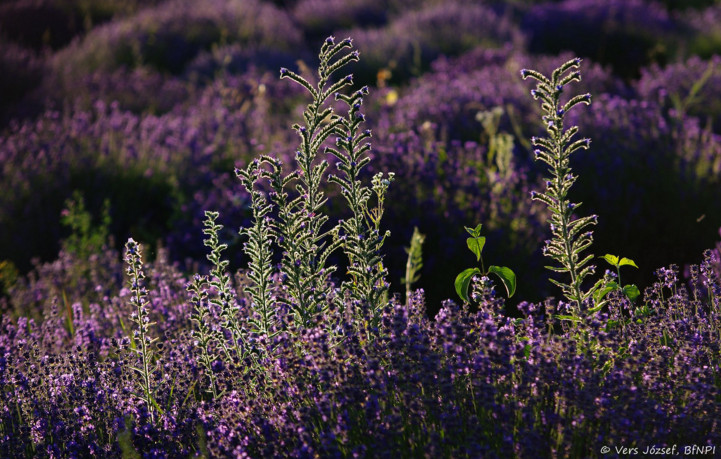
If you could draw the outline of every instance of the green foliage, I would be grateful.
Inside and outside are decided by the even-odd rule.
[[[495,274],[502,282],[505,288],[509,298],[513,296],[516,290],[517,282],[515,273],[509,268],[495,265],[489,266],[488,270],[485,270],[482,257],[482,251],[485,244],[486,238],[480,235],[482,224],[478,224],[475,228],[464,227],[470,235],[466,242],[469,249],[476,257],[477,262],[480,262],[482,268],[469,268],[461,272],[455,279],[455,289],[460,298],[465,302],[470,302],[468,295],[468,290],[475,275],[484,276],[491,274]]]
[[[406,266],[405,277],[401,279],[401,282],[405,284],[406,294],[406,301],[408,302],[410,297],[412,284],[416,282],[420,279],[420,271],[423,267],[422,250],[422,245],[425,240],[425,235],[421,234],[417,227],[415,227],[412,236],[411,235],[410,247],[405,248],[405,251],[408,255]]]
[[[91,213],[86,209],[84,199],[82,195],[79,191],[74,191],[72,198],[65,201],[65,208],[61,214],[60,222],[72,232],[62,243],[63,249],[81,259],[87,259],[91,254],[99,252],[102,247],[107,241],[109,232],[110,221],[110,204],[108,199],[104,200],[100,224],[94,225]]]
[[[514,138],[511,134],[499,130],[501,118],[506,111],[501,107],[495,107],[488,111],[481,111],[476,114],[476,120],[480,122],[483,127],[484,132],[481,141],[487,140],[488,148],[486,163],[484,168],[488,174],[498,174],[502,176],[507,176],[515,172],[511,164],[513,154]]]
[[[0,297],[4,295],[8,294],[12,286],[16,283],[19,276],[19,272],[15,266],[11,261],[7,260],[0,260]]]
[[[314,86],[303,77],[285,68],[281,69],[281,78],[288,78],[304,87],[311,95],[313,99],[304,112],[305,125],[294,124],[293,128],[300,138],[300,146],[296,154],[298,169],[284,177],[280,162],[268,158],[264,160],[272,167],[265,175],[270,179],[273,191],[271,198],[278,209],[278,218],[274,227],[275,238],[283,253],[281,264],[283,275],[287,276],[288,297],[279,299],[288,304],[299,324],[304,325],[310,324],[317,312],[327,309],[332,292],[329,281],[330,276],[335,270],[335,266],[326,266],[326,262],[331,253],[341,245],[338,239],[331,237],[337,230],[326,231],[325,226],[329,217],[321,212],[327,199],[321,189],[328,166],[327,160],[317,161],[319,150],[330,136],[336,133],[342,122],[342,118],[333,114],[333,109],[327,106],[327,98],[353,83],[350,75],[334,82],[330,81],[333,73],[349,62],[357,60],[357,52],[344,55],[333,61],[344,48],[352,46],[349,39],[337,44],[330,38],[322,44],[318,74],[318,83]],[[292,181],[296,182],[295,188],[297,195],[291,198],[286,192],[286,188]]]
[[[363,169],[370,161],[368,153],[372,146],[368,141],[371,136],[371,131],[360,129],[366,117],[360,112],[363,102],[363,96],[368,95],[368,88],[365,86],[349,95],[336,93],[334,97],[348,107],[346,117],[331,116],[330,124],[337,118],[340,122],[335,130],[336,138],[335,147],[326,147],[326,152],[332,154],[337,160],[338,175],[330,175],[327,181],[337,184],[352,213],[352,217],[339,223],[338,238],[349,261],[348,272],[352,279],[342,284],[342,294],[347,294],[361,303],[370,306],[374,320],[378,320],[381,307],[385,300],[388,286],[385,281],[386,270],[383,266],[380,251],[385,238],[391,233],[380,234],[380,224],[384,211],[385,194],[394,177],[391,172],[386,179],[381,172],[372,177],[371,187],[361,185],[360,176]],[[374,193],[376,198],[376,206],[369,209],[369,202]],[[357,57],[357,52],[350,55]]]
[[[576,315],[580,312],[582,306],[600,286],[601,280],[588,290],[584,290],[583,285],[584,279],[595,270],[595,265],[589,264],[593,257],[592,253],[581,258],[582,253],[593,243],[592,231],[583,231],[597,222],[597,216],[575,217],[574,213],[581,204],[571,202],[568,198],[568,192],[577,178],[573,175],[570,165],[570,155],[580,149],[588,149],[591,139],[572,140],[578,131],[578,126],[564,127],[564,119],[569,110],[580,104],[590,104],[591,99],[590,94],[572,96],[566,103],[561,103],[561,95],[568,84],[582,79],[579,71],[580,59],[572,59],[553,71],[550,79],[536,71],[524,69],[521,73],[523,79],[532,78],[537,81],[537,87],[531,93],[535,100],[540,100],[543,118],[548,137],[532,137],[532,144],[537,148],[534,152],[537,160],[541,160],[549,166],[551,177],[546,180],[546,191],[542,193],[532,192],[532,198],[546,204],[551,211],[550,226],[553,238],[546,243],[543,254],[556,261],[557,265],[546,267],[555,272],[568,274],[570,278],[568,284],[551,278],[551,282],[560,287],[566,297],[574,306]]]

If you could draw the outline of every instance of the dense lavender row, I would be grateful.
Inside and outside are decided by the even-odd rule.
[[[659,271],[658,281],[645,292],[647,307],[635,308],[623,297],[614,297],[608,310],[581,327],[561,327],[553,318],[554,311],[563,311],[567,304],[551,300],[539,304],[521,303],[522,318],[513,320],[503,314],[503,300],[481,286],[482,301],[472,311],[447,301],[434,320],[427,318],[422,290],[415,292],[406,304],[393,299],[384,310],[381,328],[368,330],[329,311],[316,325],[298,331],[279,310],[278,334],[272,339],[260,336],[251,346],[264,351],[258,356],[229,366],[216,361],[211,371],[226,394],[214,400],[202,390],[209,373],[202,366],[189,321],[192,304],[184,287],[188,280],[161,257],[144,267],[147,277],[147,301],[153,336],[162,338],[153,351],[158,360],[151,376],[160,417],[151,422],[149,406],[137,400],[135,344],[128,337],[131,289],[117,290],[120,268],[112,257],[90,260],[98,288],[74,286],[85,302],[51,295],[50,283],[69,285],[69,276],[86,263],[66,255],[64,260],[37,270],[42,281],[16,289],[14,299],[21,311],[42,303],[43,321],[3,318],[1,369],[3,410],[0,414],[0,449],[4,455],[42,457],[94,454],[112,458],[136,450],[151,458],[209,454],[214,457],[346,456],[374,454],[456,457],[584,457],[609,444],[669,446],[675,444],[717,445],[719,441],[719,329],[721,298],[718,252],[708,252],[700,267],[694,267],[690,287],[679,284],[676,267]],[[249,320],[248,300],[239,289],[240,321]]]
[[[493,48],[508,42],[535,52],[552,53],[567,49],[605,64],[611,63],[616,71],[627,76],[637,75],[640,67],[651,62],[664,63],[698,54],[706,58],[718,52],[720,46],[716,28],[719,6],[684,4],[697,8],[675,9],[672,1],[667,5],[649,0],[626,2],[596,2],[588,0],[556,2],[510,2],[488,1],[486,5],[460,0],[450,2],[397,0],[380,4],[374,1],[284,2],[285,10],[260,0],[240,2],[185,2],[181,0],[125,3],[67,1],[63,2],[14,0],[3,6],[3,38],[32,49],[52,68],[47,81],[36,95],[43,103],[46,97],[68,99],[81,87],[76,80],[121,67],[144,67],[181,74],[198,54],[234,43],[252,52],[259,47],[263,51],[254,56],[261,61],[263,55],[292,52],[306,59],[305,51],[328,33],[350,29],[369,58],[362,65],[363,74],[372,82],[375,70],[389,70],[395,82],[425,70],[439,53],[457,53],[477,46]],[[443,24],[454,23],[452,34]],[[256,18],[253,24],[245,23],[249,17]],[[600,37],[596,42],[590,41],[585,37]]]

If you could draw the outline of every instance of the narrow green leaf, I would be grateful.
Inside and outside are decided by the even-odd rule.
[[[636,265],[634,261],[628,258],[625,257],[621,259],[618,266],[620,266],[618,267],[629,265],[627,266],[632,266],[638,269],[639,269],[637,265]]]
[[[550,266],[545,266],[545,268],[552,271],[561,273],[568,272],[569,272],[569,269],[565,267],[556,267],[552,266],[548,265]]]
[[[633,302],[640,296],[640,292],[637,286],[632,284],[623,287],[623,291],[630,301]]]
[[[661,337],[660,342],[662,346],[668,346],[671,344],[671,340],[669,335],[666,329],[665,328],[662,332],[662,336]]]
[[[508,297],[512,297],[516,290],[516,276],[514,272],[509,268],[505,267],[493,266],[489,266],[489,272],[497,275],[501,279],[505,286],[507,291]]]
[[[485,244],[486,237],[472,237],[467,239],[467,245],[471,252],[475,254],[478,262],[480,260],[482,251]]]
[[[462,272],[456,277],[455,282],[455,288],[457,293],[462,300],[469,303],[468,294],[468,290],[472,277],[476,274],[481,274],[480,268],[468,268]]]
[[[581,322],[581,319],[577,317],[568,315],[556,315],[555,317],[560,320],[577,322]]]
[[[160,414],[164,414],[165,410],[163,410],[157,402],[152,395],[149,394],[150,401],[149,399],[149,401],[152,406],[156,408],[160,413]],[[148,400],[145,401],[148,402]]]
[[[596,312],[597,312],[603,308],[607,303],[607,301],[603,301],[599,302],[597,300],[597,304],[594,307],[589,309],[586,311],[587,315],[593,314]]]
[[[552,266],[548,265],[550,266],[545,266],[546,269],[556,272],[563,273],[565,272],[569,272],[569,268],[563,267],[556,267]]]

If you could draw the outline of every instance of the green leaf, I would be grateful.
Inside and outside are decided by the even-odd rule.
[[[607,294],[619,288],[618,284],[615,282],[610,282],[600,289],[595,292],[594,296],[594,300],[597,302],[601,301]]]
[[[501,279],[505,286],[508,294],[508,298],[512,297],[516,290],[516,276],[514,272],[509,268],[505,267],[493,266],[489,266],[489,272],[497,275]]]
[[[651,315],[655,312],[649,308],[648,304],[644,304],[644,305],[635,309],[634,314],[635,316],[640,317],[646,317]]]
[[[468,290],[472,277],[476,274],[481,274],[480,268],[468,268],[462,272],[456,277],[455,284],[455,288],[457,293],[462,300],[469,303],[468,294]]]
[[[467,239],[467,246],[476,256],[478,262],[480,259],[483,248],[484,247],[486,238],[484,237],[472,237]]]
[[[619,266],[619,259],[616,255],[607,254],[598,258],[602,258],[611,265],[617,267]]]
[[[464,227],[469,234],[474,237],[479,237],[481,232],[482,224],[479,223],[475,228],[465,227]]]
[[[632,266],[638,269],[638,267],[633,260],[625,257],[621,259],[618,266],[620,266],[618,267],[629,265],[627,266]]]
[[[637,286],[631,284],[623,287],[623,291],[630,301],[633,302],[640,296],[640,292]]]

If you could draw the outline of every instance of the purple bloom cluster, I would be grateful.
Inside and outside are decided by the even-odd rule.
[[[342,29],[347,29],[360,26],[377,26],[386,22],[389,5],[387,1],[375,0],[300,0],[293,7],[293,17],[302,27],[306,34],[316,38],[323,38]]]

